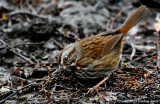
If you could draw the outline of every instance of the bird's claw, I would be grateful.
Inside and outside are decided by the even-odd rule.
[[[96,91],[98,94],[98,90],[97,90],[99,86],[95,86],[91,88],[90,87],[87,93],[87,95],[93,93],[93,95]]]

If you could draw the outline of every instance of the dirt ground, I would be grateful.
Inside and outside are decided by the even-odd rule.
[[[28,103],[49,104],[58,103],[62,104],[64,103],[73,104],[77,103],[102,104],[106,103],[117,104],[133,104],[137,103],[142,104],[151,103],[160,104],[160,31],[160,0],[82,0],[0,0],[0,103],[9,104]],[[133,10],[137,9],[141,5],[146,5],[149,9],[149,13],[131,30],[129,32],[125,38],[126,41],[123,46],[123,54],[119,64],[119,67],[113,71],[109,79],[96,90],[95,92],[87,94],[88,90],[100,82],[103,78],[92,80],[83,80],[67,74],[58,72],[57,57],[60,51],[66,46],[82,39],[102,32],[120,27],[128,16],[132,13]]]

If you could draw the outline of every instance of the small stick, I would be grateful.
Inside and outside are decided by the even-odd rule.
[[[158,49],[157,57],[158,55],[157,60],[157,66],[159,70],[160,68],[160,44],[159,46],[160,42],[159,39],[160,41],[159,35],[160,37],[160,30],[159,33],[157,35],[157,51]]]
[[[14,47],[22,45],[40,45],[44,44],[44,42],[41,42],[37,43],[21,43],[16,45],[10,46],[13,47]]]
[[[27,85],[19,89],[10,95],[6,97],[6,98],[1,100],[0,103],[6,102],[5,101],[19,92],[19,91],[24,89],[36,83],[33,83],[35,82],[32,83]]]
[[[63,49],[64,47],[54,39],[53,38],[53,42],[60,48]]]
[[[121,16],[122,11],[118,11],[118,12],[111,22],[110,29],[113,29],[113,25],[116,19]]]
[[[35,63],[34,62],[30,60],[30,59],[22,55],[18,52],[17,52],[15,48],[14,50],[14,48],[10,46],[2,40],[0,40],[1,42],[7,46],[8,49],[9,47],[10,51],[11,51],[16,55],[25,60],[31,64]]]

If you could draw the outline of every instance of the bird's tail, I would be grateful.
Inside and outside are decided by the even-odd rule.
[[[149,11],[147,7],[142,5],[143,6],[141,6],[129,16],[128,17],[121,27],[119,31],[119,33],[123,33],[123,36],[125,36],[127,32],[141,20],[148,11]]]

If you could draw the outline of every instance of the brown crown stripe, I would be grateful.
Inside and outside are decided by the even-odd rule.
[[[76,49],[75,48],[75,46],[69,54],[68,57],[70,57],[74,52],[75,54]]]
[[[60,65],[62,53],[64,51],[61,51],[57,59],[57,64]]]

